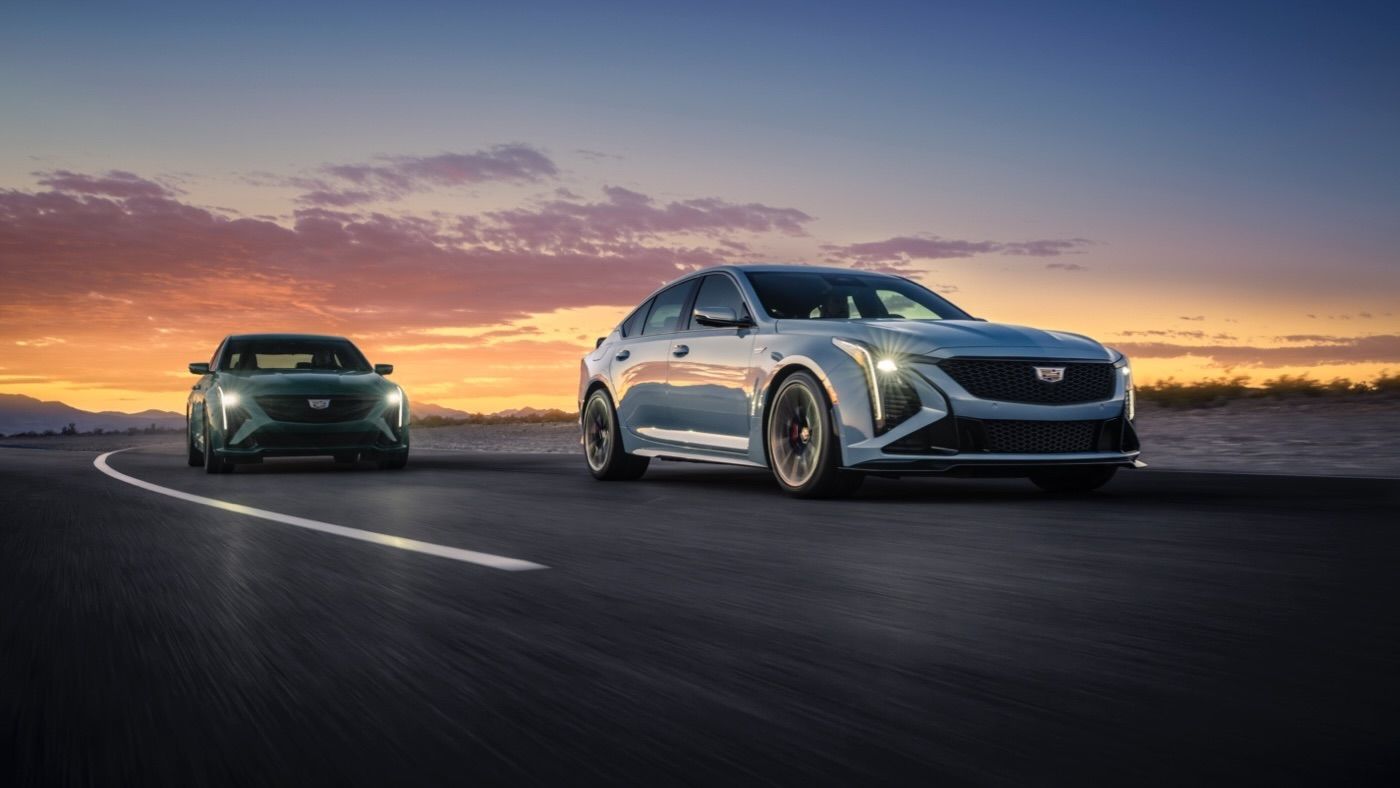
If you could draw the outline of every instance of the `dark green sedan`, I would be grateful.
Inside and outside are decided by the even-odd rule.
[[[384,378],[394,370],[391,364],[370,364],[355,345],[343,337],[289,334],[229,335],[219,346],[210,363],[190,363],[190,372],[201,376],[187,400],[187,437],[189,465],[204,467],[208,473],[229,473],[236,464],[261,462],[264,457],[329,455],[342,464],[373,459],[383,469],[401,469],[406,465],[409,451],[408,402],[402,389]]]

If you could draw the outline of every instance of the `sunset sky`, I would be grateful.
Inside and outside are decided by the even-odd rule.
[[[350,335],[417,400],[481,412],[521,406],[573,408],[579,356],[654,287],[696,267],[749,260],[835,264],[906,272],[986,319],[1087,333],[1132,355],[1141,381],[1246,374],[1258,381],[1284,373],[1363,378],[1400,367],[1400,24],[1394,4],[685,3],[229,3],[201,11],[174,4],[44,2],[6,10],[0,28],[0,389],[98,410],[184,409],[189,361],[206,360],[224,334],[275,329]]]

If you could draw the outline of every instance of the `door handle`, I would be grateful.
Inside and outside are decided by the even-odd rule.
[[[624,350],[617,354],[616,353],[615,359],[621,361],[628,359],[630,356],[630,350]]]
[[[688,354],[689,350],[688,346],[683,344],[674,346],[672,352],[673,356],[682,357]]]

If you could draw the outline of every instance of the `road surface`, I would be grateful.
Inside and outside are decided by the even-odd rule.
[[[90,453],[0,448],[0,666],[5,771],[22,784],[583,783],[989,784],[1386,781],[1400,770],[1400,481],[1128,472],[1099,495],[1048,498],[1021,481],[873,480],[854,501],[808,502],[783,498],[763,472],[659,462],[640,483],[595,483],[577,457],[418,452],[405,472],[337,467],[327,461],[282,461],[215,477],[187,467],[177,446],[112,454],[103,474]]]

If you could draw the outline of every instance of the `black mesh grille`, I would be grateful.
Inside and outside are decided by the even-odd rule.
[[[1099,428],[1102,422],[1096,421],[1036,421],[1014,420],[981,420],[985,436],[985,449],[990,452],[1028,454],[1086,452],[1095,452]]]
[[[371,411],[382,401],[378,398],[368,397],[284,395],[269,395],[256,398],[257,403],[270,419],[277,421],[300,423],[337,423],[367,418]],[[324,401],[328,404],[323,408],[312,408],[311,401]]]
[[[382,434],[376,431],[372,432],[329,433],[287,433],[279,432],[259,433],[253,437],[258,446],[265,448],[331,448],[373,445]]]
[[[1108,363],[1081,363],[1041,361],[972,359],[947,359],[938,365],[957,383],[977,398],[997,401],[1040,404],[1069,404],[1109,400],[1114,392],[1114,367]],[[1064,368],[1060,382],[1048,383],[1037,379],[1036,367]]]

